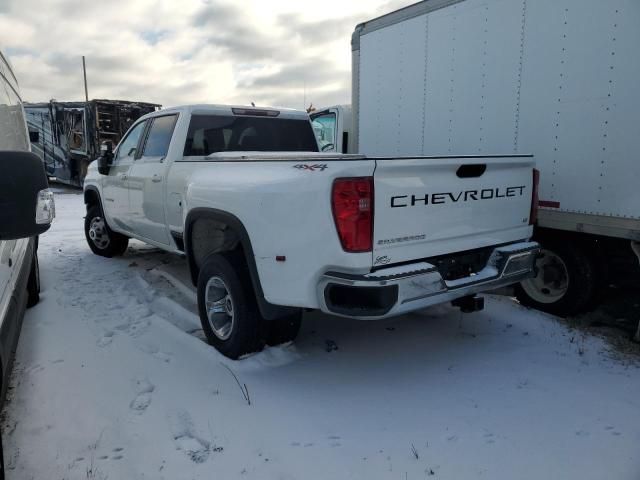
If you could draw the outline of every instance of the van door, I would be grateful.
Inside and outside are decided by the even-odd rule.
[[[143,121],[133,126],[118,146],[114,155],[114,159],[108,175],[102,177],[103,207],[108,224],[115,229],[126,232],[131,232],[131,224],[129,216],[129,202],[128,179],[129,172],[134,162],[134,158],[138,155],[139,149],[147,123]]]
[[[165,219],[164,200],[168,163],[166,159],[178,114],[171,114],[152,118],[142,148],[140,157],[135,159],[131,168],[128,179],[129,197],[129,215],[133,231],[138,235],[150,240],[166,245],[170,245],[170,238]]]

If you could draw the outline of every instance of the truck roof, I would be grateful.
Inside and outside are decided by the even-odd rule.
[[[292,119],[308,120],[309,116],[306,111],[287,108],[259,106],[233,105],[209,104],[191,104],[166,108],[146,115],[145,118],[161,115],[171,112],[179,112],[191,114],[243,115],[256,116],[271,116],[279,118]]]

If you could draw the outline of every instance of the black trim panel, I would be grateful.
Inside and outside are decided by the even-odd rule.
[[[328,283],[324,290],[325,303],[329,311],[338,314],[351,316],[370,317],[382,316],[387,314],[398,301],[398,294],[399,290],[398,285],[374,286],[368,287],[358,286],[354,286],[332,283]]]

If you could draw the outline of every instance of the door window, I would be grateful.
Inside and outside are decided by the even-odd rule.
[[[143,152],[143,156],[150,157],[163,157],[167,155],[168,150],[177,118],[177,115],[166,115],[164,116],[156,117],[153,119],[153,123],[149,131]]]
[[[130,158],[133,159],[136,155],[138,144],[147,122],[146,121],[140,123],[133,127],[133,128],[125,138],[119,145],[116,160],[118,162],[126,158]]]
[[[312,123],[313,129],[318,141],[321,151],[328,151],[335,150],[336,114],[334,113],[327,113],[312,117]]]

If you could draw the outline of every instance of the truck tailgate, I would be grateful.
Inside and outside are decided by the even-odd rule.
[[[377,159],[374,180],[375,210],[373,253],[373,267],[410,261],[446,254],[502,244],[529,238],[532,232],[529,222],[532,195],[534,162],[532,156],[501,156],[497,157],[436,157]]]

